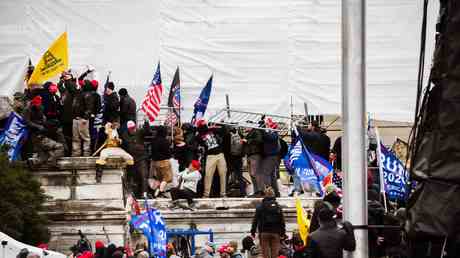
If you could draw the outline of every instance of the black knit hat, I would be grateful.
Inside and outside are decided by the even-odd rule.
[[[121,88],[118,92],[118,93],[120,96],[124,96],[128,95],[128,92],[126,88]]]
[[[107,82],[107,88],[113,90],[115,89],[115,86],[113,82],[109,82],[108,84]]]

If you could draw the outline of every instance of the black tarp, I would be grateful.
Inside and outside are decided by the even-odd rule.
[[[441,0],[440,18],[437,27],[436,46],[430,78],[432,87],[422,110],[421,122],[416,137],[416,144],[411,166],[411,176],[419,182],[417,189],[411,196],[408,205],[410,231],[411,235],[429,235],[437,237],[451,237],[459,234],[460,230],[460,0]]]

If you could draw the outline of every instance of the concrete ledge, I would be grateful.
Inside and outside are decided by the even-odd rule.
[[[76,211],[80,212],[101,211],[124,211],[124,205],[123,200],[79,200],[51,201],[47,202],[44,206],[47,212],[69,212]]]
[[[196,211],[203,210],[214,210],[227,209],[231,210],[248,209],[255,209],[256,205],[262,201],[262,198],[203,198],[201,199],[194,199],[196,208]],[[149,199],[148,202],[151,207],[155,207],[161,211],[166,211],[171,210],[167,207],[171,203],[171,199],[162,198],[160,199]],[[278,202],[283,209],[291,208],[295,208],[295,198],[289,197],[276,198]],[[306,197],[301,197],[302,206],[306,209],[313,209],[315,201],[320,200],[320,198]],[[144,200],[140,199],[139,201],[141,207],[144,207]]]
[[[104,221],[117,221],[120,223],[124,223],[126,219],[127,215],[126,211],[104,211],[84,211],[62,212],[58,211],[54,212],[47,212],[45,213],[52,222],[52,226],[53,224],[62,222],[62,223],[81,222],[90,222],[94,223]]]
[[[96,161],[99,157],[64,157],[57,160],[57,170],[68,170],[95,169],[96,165]],[[110,168],[125,168],[126,166],[123,160],[118,158],[107,158],[107,164],[103,167],[107,169]],[[56,170],[56,167],[51,167],[45,164],[38,167],[34,168],[34,170],[39,171],[45,171]]]

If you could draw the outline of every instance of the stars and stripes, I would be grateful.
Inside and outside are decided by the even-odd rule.
[[[168,108],[169,108],[167,117],[165,123],[165,125],[173,126],[177,124],[178,120],[180,124],[180,107],[181,103],[180,96],[180,84],[179,71],[179,67],[177,67],[170,90],[168,100]]]
[[[158,63],[157,68],[145,98],[144,99],[141,107],[142,111],[146,114],[150,122],[153,122],[160,113],[160,109],[161,99],[163,91],[163,88],[161,80],[160,67],[160,63]]]

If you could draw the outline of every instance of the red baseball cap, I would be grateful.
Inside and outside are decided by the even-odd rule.
[[[201,165],[199,161],[197,160],[192,160],[191,163],[191,165],[194,169],[199,170],[201,169]]]

